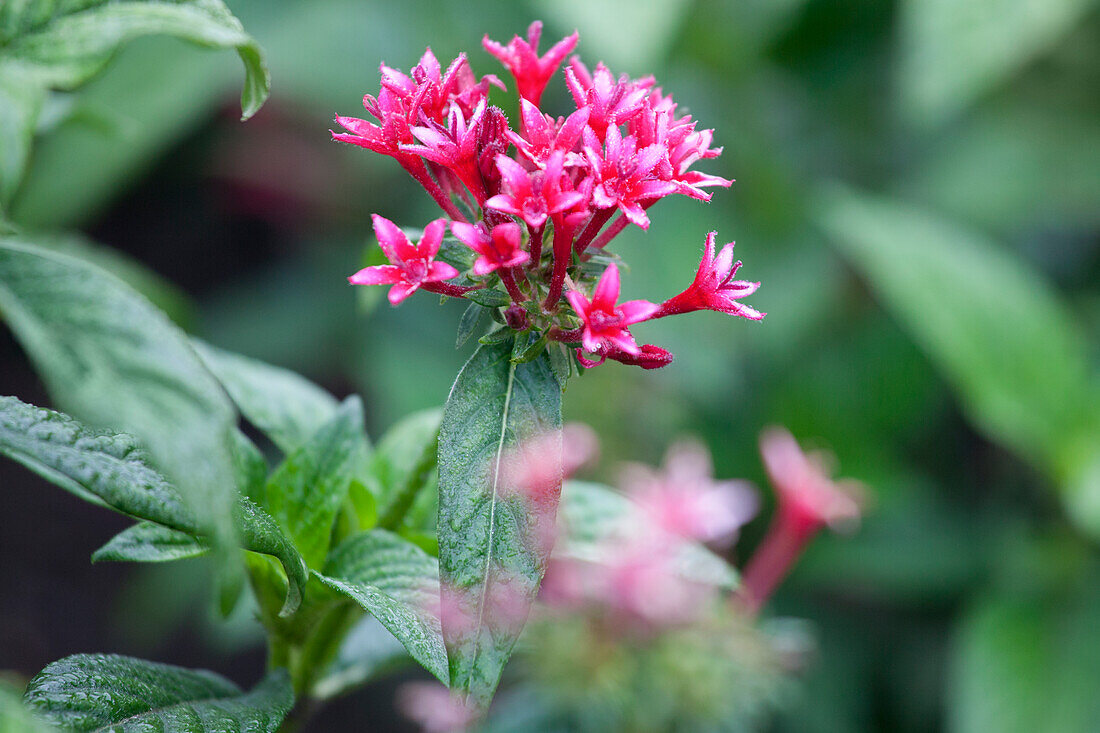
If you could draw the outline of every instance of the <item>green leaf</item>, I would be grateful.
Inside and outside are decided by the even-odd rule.
[[[228,680],[211,672],[191,670],[117,655],[75,655],[50,664],[31,681],[23,699],[41,720],[70,731],[114,731],[124,733],[155,730],[164,733],[204,733],[208,731],[248,731],[275,733],[293,703],[293,695],[286,670],[273,671],[251,691],[246,693]]]
[[[555,557],[592,562],[606,561],[605,555],[608,540],[627,536],[644,524],[638,513],[639,509],[633,500],[611,488],[600,484],[578,481],[569,481],[563,485],[559,515],[565,533],[553,551]],[[687,542],[679,544],[676,559],[676,572],[691,581],[723,587],[732,591],[739,583],[738,572],[723,559],[699,543]]]
[[[919,210],[832,188],[821,199],[822,223],[833,240],[952,385],[972,421],[991,438],[1010,447],[1061,482],[1071,515],[1083,527],[1100,534],[1100,479],[1088,473],[1099,461],[1100,412],[1097,389],[1090,371],[1085,338],[1042,273],[1027,270],[1021,261],[983,236]]]
[[[25,707],[21,699],[21,695],[0,680],[0,733],[51,733],[52,729],[32,716],[31,712]]]
[[[1094,0],[929,0],[906,0],[900,5],[901,55],[900,88],[904,107],[910,118],[919,123],[934,124],[941,122],[999,83],[1054,43],[1080,20],[1094,4]]]
[[[1100,598],[1094,588],[1067,598],[1041,600],[994,596],[985,598],[964,617],[955,639],[948,689],[948,730],[954,733],[1032,733],[1075,733],[1100,729],[1100,702],[1095,693],[1095,681],[1100,673],[1100,638],[1095,620],[1100,612]]]
[[[220,546],[232,543],[231,509],[235,498],[235,478],[229,441],[237,416],[221,389],[189,345],[187,337],[145,299],[111,274],[83,261],[8,238],[0,240],[0,311],[31,359],[59,407],[89,425],[130,433],[148,450],[156,467],[169,478],[202,526],[214,532]]]
[[[462,314],[457,331],[456,340],[456,349],[460,349],[466,343],[476,330],[485,313],[485,307],[475,302],[471,302]]]
[[[379,440],[366,465],[367,478],[381,507],[386,508],[393,504],[399,488],[407,484],[428,447],[436,442],[443,413],[438,409],[428,409],[405,416],[386,431]]]
[[[323,675],[314,683],[311,692],[312,697],[319,700],[329,700],[349,691],[384,672],[398,667],[409,660],[409,656],[403,645],[373,616],[365,615],[350,629],[341,644],[334,659],[325,670]]]
[[[218,348],[194,339],[193,344],[207,366],[224,387],[244,416],[275,443],[285,453],[289,454],[310,439],[320,427],[333,418],[338,408],[338,401],[319,387],[294,372]]]
[[[335,519],[347,495],[353,469],[360,457],[364,444],[363,409],[359,397],[349,397],[329,422],[322,426],[310,440],[288,456],[269,477],[265,492],[266,508],[285,529],[311,568],[322,567],[327,552]]]
[[[12,397],[0,397],[0,451],[57,485],[93,503],[191,535],[203,535],[208,532],[181,498],[178,491],[160,474],[150,466],[146,455],[131,436],[91,430],[67,415],[25,404]],[[290,580],[282,613],[289,614],[298,606],[308,575],[303,560],[272,518],[246,498],[238,497],[229,517],[244,548],[278,558]]]
[[[176,0],[172,2],[89,0],[59,4],[50,0],[27,0],[0,6],[0,137],[6,143],[0,151],[0,203],[11,196],[22,176],[45,93],[48,89],[73,90],[99,72],[122,45],[143,35],[168,34],[212,48],[236,48],[245,68],[246,76],[241,99],[242,119],[248,119],[261,107],[269,92],[270,80],[260,48],[220,0]]]
[[[10,201],[23,176],[29,157],[37,120],[41,111],[46,94],[44,89],[29,81],[26,75],[11,71],[6,74],[0,69],[0,140],[4,141],[0,148],[0,210]]]
[[[470,291],[465,294],[464,298],[488,308],[495,308],[507,306],[511,303],[511,298],[504,291],[493,289],[481,289]]]
[[[185,532],[174,530],[152,522],[142,522],[125,530],[118,534],[92,555],[92,562],[165,562],[200,556],[208,552],[210,548],[194,536]]]
[[[372,530],[352,536],[333,551],[325,567],[324,575],[314,573],[325,584],[353,599],[392,633],[405,647],[410,655],[444,683],[448,682],[447,652],[444,643],[439,620],[432,610],[439,605],[439,569],[436,561],[413,544],[384,530]]]
[[[481,706],[489,702],[518,635],[516,619],[496,619],[494,599],[502,590],[530,603],[538,589],[547,562],[534,535],[534,522],[524,501],[501,486],[500,471],[506,452],[538,435],[561,435],[561,390],[545,355],[523,365],[510,363],[512,343],[479,347],[459,374],[445,405],[440,432],[439,459],[439,534],[441,581],[454,593],[461,608],[470,612],[471,623],[458,623],[444,628],[451,665],[450,684]],[[553,506],[546,516],[538,521],[553,521]]]

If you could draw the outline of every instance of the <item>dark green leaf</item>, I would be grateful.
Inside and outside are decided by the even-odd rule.
[[[193,344],[207,366],[222,384],[244,416],[287,454],[298,448],[313,436],[321,426],[333,418],[338,408],[338,401],[319,387],[294,372],[224,350],[196,340]]]
[[[573,358],[568,348],[564,344],[558,343],[553,343],[547,349],[549,361],[552,371],[560,386],[564,390],[572,373],[572,366]]]
[[[135,733],[154,730],[164,733],[205,733],[209,731],[255,731],[259,733],[274,733],[293,704],[293,695],[286,670],[273,671],[251,691],[246,693],[228,680],[211,672],[191,670],[117,655],[75,655],[50,664],[29,683],[24,699],[37,716],[48,723],[73,731],[114,731],[118,733]]]
[[[456,349],[460,349],[466,343],[476,330],[483,317],[485,312],[485,307],[475,302],[471,302],[463,313],[458,326],[456,338]]]
[[[0,240],[0,309],[60,407],[89,425],[131,433],[147,448],[156,466],[168,477],[204,527],[211,529],[226,547],[232,542],[231,509],[236,493],[230,442],[237,416],[218,384],[191,348],[186,336],[150,303],[114,276],[88,263],[9,238]]]
[[[150,522],[142,522],[121,532],[92,555],[92,562],[165,562],[199,556],[208,552],[209,548],[193,535]]]
[[[545,566],[542,543],[535,541],[535,519],[529,516],[527,503],[502,485],[500,471],[506,453],[535,436],[556,436],[560,442],[561,414],[561,389],[544,354],[530,363],[514,364],[510,361],[512,343],[479,347],[459,374],[446,403],[440,431],[439,464],[439,533],[441,580],[454,594],[461,609],[470,611],[471,623],[457,623],[444,629],[451,663],[451,685],[480,705],[488,704],[520,630],[516,618],[496,618],[494,599],[507,592],[520,604],[535,597]],[[553,506],[538,521],[553,521]],[[551,450],[547,461],[560,463],[560,446],[556,457]]]
[[[364,447],[363,405],[357,396],[346,400],[329,422],[322,426],[309,441],[290,454],[269,478],[265,492],[266,508],[287,531],[310,567],[321,567],[328,549],[335,518],[346,498],[353,471]]]
[[[479,339],[479,343],[486,346],[490,346],[502,344],[507,344],[511,347],[516,332],[508,327],[505,326],[491,331]]]
[[[971,418],[988,436],[1011,447],[1062,483],[1069,512],[1082,526],[1100,534],[1100,479],[1090,474],[1100,462],[1100,411],[1097,391],[1090,374],[1085,338],[1042,273],[1030,270],[1003,248],[976,233],[912,208],[873,199],[840,189],[831,189],[822,198],[823,224],[837,246],[870,282],[878,295],[953,385]]]
[[[444,644],[439,620],[433,611],[439,604],[439,570],[436,561],[410,542],[383,530],[372,530],[351,537],[333,551],[325,567],[324,575],[316,574],[325,584],[349,596],[376,618],[404,645],[410,655],[444,683],[448,681],[447,653]]]
[[[468,292],[464,297],[472,301],[488,308],[495,308],[507,306],[511,303],[511,298],[504,291],[493,289],[481,289]]]
[[[205,536],[204,526],[184,503],[176,489],[148,463],[147,456],[130,436],[90,430],[66,415],[25,404],[12,397],[0,397],[0,452],[23,464],[48,480],[93,503],[188,534]],[[299,604],[308,573],[303,560],[272,518],[247,499],[238,497],[229,517],[244,548],[278,558],[290,580],[282,613],[290,614]]]

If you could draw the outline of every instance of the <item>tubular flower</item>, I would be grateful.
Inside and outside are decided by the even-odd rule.
[[[479,256],[475,262],[472,270],[475,275],[485,276],[500,268],[515,267],[526,263],[530,258],[529,254],[521,249],[521,231],[519,226],[513,222],[506,222],[493,227],[491,233],[483,222],[476,225],[452,221],[451,228],[456,238],[476,252]]]
[[[707,202],[707,187],[730,186],[731,180],[693,170],[696,163],[719,156],[712,129],[701,129],[651,77],[617,76],[601,62],[591,71],[575,55],[560,74],[574,104],[550,114],[539,104],[544,89],[579,41],[575,32],[539,57],[537,49],[543,26],[535,21],[524,39],[517,37],[504,46],[485,37],[483,46],[513,74],[520,95],[518,119],[512,121],[488,100],[490,86],[504,87],[495,75],[477,77],[464,53],[444,67],[429,47],[408,72],[381,64],[379,91],[362,99],[374,122],[339,115],[336,120],[345,130],[332,137],[394,158],[422,186],[444,212],[455,236],[475,253],[460,270],[433,260],[440,246],[437,223],[430,224],[420,245],[431,244],[428,256],[407,254],[413,247],[388,220],[376,218],[376,229],[392,264],[365,269],[351,278],[357,284],[391,284],[391,302],[400,302],[418,287],[443,296],[470,298],[497,310],[495,322],[515,331],[530,331],[532,350],[522,352],[522,358],[539,358],[539,349],[568,347],[577,355],[569,371],[611,360],[652,370],[670,364],[674,355],[658,345],[636,343],[627,326],[646,320],[707,308],[757,320],[765,315],[737,301],[755,291],[758,284],[732,280],[740,264],[732,262],[732,243],[716,254],[712,234],[692,287],[659,306],[644,300],[618,305],[619,269],[601,265],[607,247],[630,223],[648,229],[651,209],[663,197],[680,193]]]
[[[446,224],[445,219],[437,219],[428,224],[418,245],[412,245],[404,234],[393,222],[378,215],[373,215],[374,227],[379,243],[391,264],[367,267],[348,278],[352,284],[365,285],[392,284],[387,298],[395,306],[423,285],[442,281],[459,276],[458,271],[450,265],[433,259],[439,250]]]
[[[716,232],[711,232],[707,235],[704,253],[694,281],[685,291],[662,304],[658,317],[700,310],[713,310],[743,317],[752,320],[762,320],[766,314],[737,301],[754,293],[759,287],[759,282],[731,280],[743,263],[733,261],[734,242],[727,243],[716,256],[715,247]]]
[[[515,79],[520,96],[538,106],[546,85],[564,59],[575,47],[580,37],[576,31],[553,46],[540,58],[537,51],[542,31],[542,21],[535,21],[529,26],[526,40],[516,36],[505,46],[491,40],[487,35],[483,37],[482,46],[506,67]]]
[[[640,355],[642,351],[628,330],[628,326],[649,319],[658,309],[657,305],[644,300],[635,300],[616,305],[620,292],[620,279],[617,266],[611,263],[605,271],[597,284],[590,302],[581,292],[571,291],[566,296],[583,323],[583,333],[581,341],[585,350],[591,353],[602,353],[608,351],[621,351],[634,356]]]

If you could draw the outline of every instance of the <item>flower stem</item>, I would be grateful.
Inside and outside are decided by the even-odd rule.
[[[618,209],[612,208],[599,210],[594,213],[574,245],[574,249],[577,254],[582,254],[599,231],[615,212]]]
[[[422,164],[418,166],[401,162],[402,167],[421,185],[452,220],[468,223],[468,219],[462,214],[434,179],[428,173]]]

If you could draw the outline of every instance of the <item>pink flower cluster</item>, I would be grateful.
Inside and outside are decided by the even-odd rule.
[[[348,279],[354,284],[388,284],[390,303],[398,304],[417,289],[507,309],[506,322],[518,331],[534,330],[552,340],[576,346],[581,363],[590,367],[608,358],[652,369],[668,364],[673,355],[658,346],[637,344],[629,329],[634,323],[707,308],[759,321],[764,314],[738,302],[755,291],[759,283],[731,280],[741,263],[733,263],[732,242],[715,255],[715,233],[709,235],[696,278],[684,292],[660,304],[639,300],[619,303],[619,269],[610,263],[599,278],[589,263],[630,223],[648,229],[648,209],[662,197],[677,193],[708,202],[707,187],[728,187],[732,181],[691,169],[697,161],[717,157],[722,149],[712,147],[713,130],[704,130],[649,78],[616,77],[603,63],[590,70],[574,55],[565,66],[563,77],[576,109],[563,117],[550,116],[538,106],[546,86],[579,42],[575,32],[539,56],[540,22],[531,24],[526,39],[515,37],[506,46],[485,38],[482,45],[513,75],[520,97],[516,129],[502,110],[489,103],[490,87],[505,88],[495,75],[476,77],[463,53],[444,70],[429,48],[409,74],[381,65],[381,91],[364,97],[364,106],[377,122],[336,116],[346,133],[333,133],[333,138],[394,158],[436,201],[447,217],[430,222],[416,246],[390,221],[376,214],[373,227],[390,264],[365,268]],[[449,226],[456,246],[444,238]]]

